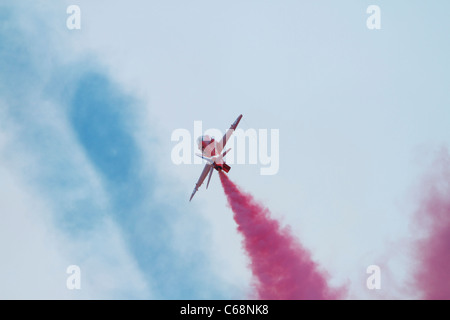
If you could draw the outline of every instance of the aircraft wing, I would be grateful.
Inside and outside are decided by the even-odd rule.
[[[192,194],[189,201],[191,201],[193,197],[198,190],[198,189],[203,183],[206,178],[210,172],[211,171],[214,169],[213,164],[213,163],[208,162],[205,166],[196,184]]]
[[[221,154],[227,142],[237,127],[242,117],[242,114],[238,116],[238,117],[235,121],[227,131],[220,142],[218,142],[216,149],[216,154]]]

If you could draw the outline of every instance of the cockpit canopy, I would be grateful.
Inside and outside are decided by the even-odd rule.
[[[202,135],[204,136],[200,136],[197,140],[197,144],[199,149],[203,151],[210,143],[214,141],[214,138],[213,138],[208,135]]]

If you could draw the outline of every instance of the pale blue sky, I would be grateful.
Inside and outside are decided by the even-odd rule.
[[[190,204],[186,202],[201,171],[201,165],[173,165],[170,158],[172,131],[179,128],[193,129],[193,121],[202,119],[204,128],[226,129],[239,113],[243,113],[242,129],[280,129],[280,170],[276,176],[260,176],[258,166],[234,165],[229,177],[264,202],[276,217],[287,223],[337,285],[350,282],[350,295],[364,298],[403,297],[401,288],[408,276],[410,262],[405,244],[410,236],[410,216],[415,205],[411,192],[436,150],[450,142],[450,66],[448,3],[444,1],[320,1],[212,1],[95,1],[64,1],[54,4],[22,1],[1,5],[0,159],[4,173],[17,187],[17,198],[28,197],[47,204],[37,212],[50,219],[41,223],[73,245],[69,251],[56,246],[53,253],[61,262],[55,271],[77,259],[91,268],[90,285],[69,297],[243,298],[251,280],[245,255],[216,175],[208,192],[202,188]],[[365,290],[365,268],[370,264],[390,265],[382,294]],[[109,281],[114,290],[95,280],[107,273],[110,280],[124,275],[120,268],[106,267],[112,257],[131,270],[130,281]],[[72,3],[81,7],[81,30],[67,30],[65,9]],[[372,3],[381,7],[381,30],[366,29],[367,7]],[[77,246],[92,248],[97,257],[95,263],[77,252]],[[19,200],[12,201],[8,212],[21,209],[26,217],[31,208],[19,208]],[[46,281],[52,281],[55,270],[42,266]],[[86,225],[94,224],[86,240],[78,241]],[[54,295],[64,274],[58,276],[47,295]],[[114,234],[113,243],[100,245],[105,234]],[[45,239],[51,231],[33,230]],[[118,248],[119,256],[102,248]],[[112,225],[102,230],[104,218]],[[74,221],[73,211],[84,213]],[[25,265],[27,259],[16,261]]]

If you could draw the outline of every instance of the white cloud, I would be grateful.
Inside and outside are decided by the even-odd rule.
[[[37,177],[48,169],[45,163],[58,149],[37,151],[27,142],[27,138],[18,134],[20,126],[7,116],[2,108],[1,120],[5,125],[0,133],[0,193],[2,197],[0,204],[0,216],[2,220],[0,227],[0,253],[2,260],[0,267],[0,297],[7,299],[23,298],[28,299],[115,298],[148,298],[150,293],[147,281],[142,275],[133,257],[129,253],[120,230],[110,218],[104,216],[89,227],[89,231],[78,234],[69,233],[56,223],[66,207],[79,198],[85,198],[94,203],[98,202],[98,208],[105,207],[105,201],[99,195],[103,193],[94,172],[80,153],[79,147],[65,135],[63,127],[55,117],[51,118],[52,125],[58,128],[59,138],[66,143],[59,156],[65,158],[76,172],[65,173],[67,179],[69,175],[83,177],[82,179],[69,179],[76,184],[68,186],[56,186],[59,192],[53,192],[45,181],[41,182]],[[66,267],[72,264],[80,265],[82,273],[82,290],[72,290],[66,289]],[[62,194],[68,194],[62,199],[58,197]],[[53,130],[47,127],[49,134]],[[67,149],[69,154],[63,155]]]
[[[214,3],[204,7],[142,2],[134,6],[124,1],[80,1],[82,25],[80,32],[65,33],[66,39],[77,56],[95,51],[123,86],[143,99],[148,105],[148,112],[137,135],[147,158],[156,158],[156,168],[163,180],[179,183],[161,184],[157,197],[171,200],[182,206],[187,199],[201,170],[201,166],[174,166],[170,161],[170,133],[177,128],[190,128],[194,120],[201,120],[213,127],[227,126],[239,112],[255,127],[280,129],[280,171],[277,176],[262,178],[239,166],[233,167],[230,176],[253,193],[257,199],[264,199],[275,216],[284,219],[323,265],[337,271],[338,280],[345,281],[347,277],[359,280],[369,256],[375,258],[385,250],[386,240],[402,239],[406,234],[407,214],[397,206],[419,170],[411,162],[412,150],[418,142],[448,139],[448,111],[435,101],[449,96],[442,90],[435,95],[420,94],[428,90],[410,90],[421,83],[404,77],[412,70],[408,61],[427,60],[437,64],[429,68],[419,65],[428,75],[420,79],[445,79],[442,72],[434,73],[447,50],[434,50],[439,55],[432,59],[409,43],[398,46],[398,33],[389,31],[376,40],[369,38],[365,24],[365,8],[356,14],[357,6],[329,4],[325,13],[322,6],[275,7],[247,5],[238,7],[233,3],[216,10]],[[231,218],[230,210],[225,207],[219,183],[215,176],[212,189],[199,191],[191,207],[198,205],[199,214],[210,224],[212,241],[203,247],[208,250],[217,275],[232,284],[248,279],[248,271]],[[181,231],[189,218],[183,217],[173,223],[178,235],[173,244],[189,248],[189,237]],[[150,130],[157,132],[160,145],[157,150],[145,141]],[[420,40],[420,26],[413,24],[417,32],[409,32]],[[407,16],[397,15],[394,22],[400,25]],[[436,90],[446,82],[426,84]],[[330,13],[338,9],[346,23],[339,23],[340,15]],[[393,13],[402,5],[392,5]],[[397,268],[407,270],[400,261]],[[411,54],[409,60],[402,57]],[[186,193],[186,199],[178,197]]]
[[[86,157],[67,121],[64,106],[64,97],[54,95],[50,85],[60,85],[61,67],[65,67],[64,63],[76,58],[67,51],[67,43],[61,36],[62,31],[51,29],[58,25],[58,17],[64,20],[65,10],[60,17],[55,15],[55,10],[60,8],[21,3],[9,7],[14,9],[14,16],[9,18],[8,27],[16,31],[12,34],[3,32],[2,37],[23,35],[22,39],[12,39],[14,43],[20,40],[26,53],[16,59],[27,59],[24,64],[15,64],[12,74],[2,74],[2,101],[0,105],[0,220],[0,254],[2,261],[0,265],[0,299],[18,299],[139,298],[148,298],[152,296],[148,281],[142,274],[134,258],[130,253],[120,229],[113,220],[101,212],[92,212],[98,216],[85,232],[77,233],[61,224],[61,217],[71,214],[69,208],[79,201],[88,201],[92,210],[108,212],[110,200],[96,171]],[[66,285],[66,268],[73,263],[81,267],[82,290],[67,290]],[[18,80],[23,82],[24,87],[18,86],[5,90],[6,84]]]

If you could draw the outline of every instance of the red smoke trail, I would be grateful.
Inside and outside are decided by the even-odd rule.
[[[237,186],[224,174],[220,172],[220,178],[230,206],[234,214],[234,219],[238,225],[238,231],[244,236],[244,247],[251,261],[250,267],[255,279],[255,286],[257,298],[262,299],[281,299],[285,300],[296,299],[337,299],[343,296],[343,290],[333,290],[328,287],[325,276],[318,269],[317,265],[312,261],[309,253],[293,238],[288,229],[282,229],[277,221],[271,218],[268,210],[254,200],[250,194],[241,192]]]
[[[423,298],[428,299],[450,299],[450,279],[449,275],[450,265],[450,157],[447,150],[442,150],[434,163],[432,171],[425,178],[422,183],[421,190],[422,197],[419,209],[417,213],[418,224],[427,229],[427,236],[418,243],[416,249],[416,256],[419,261],[415,276],[415,280],[416,284],[423,294]]]

